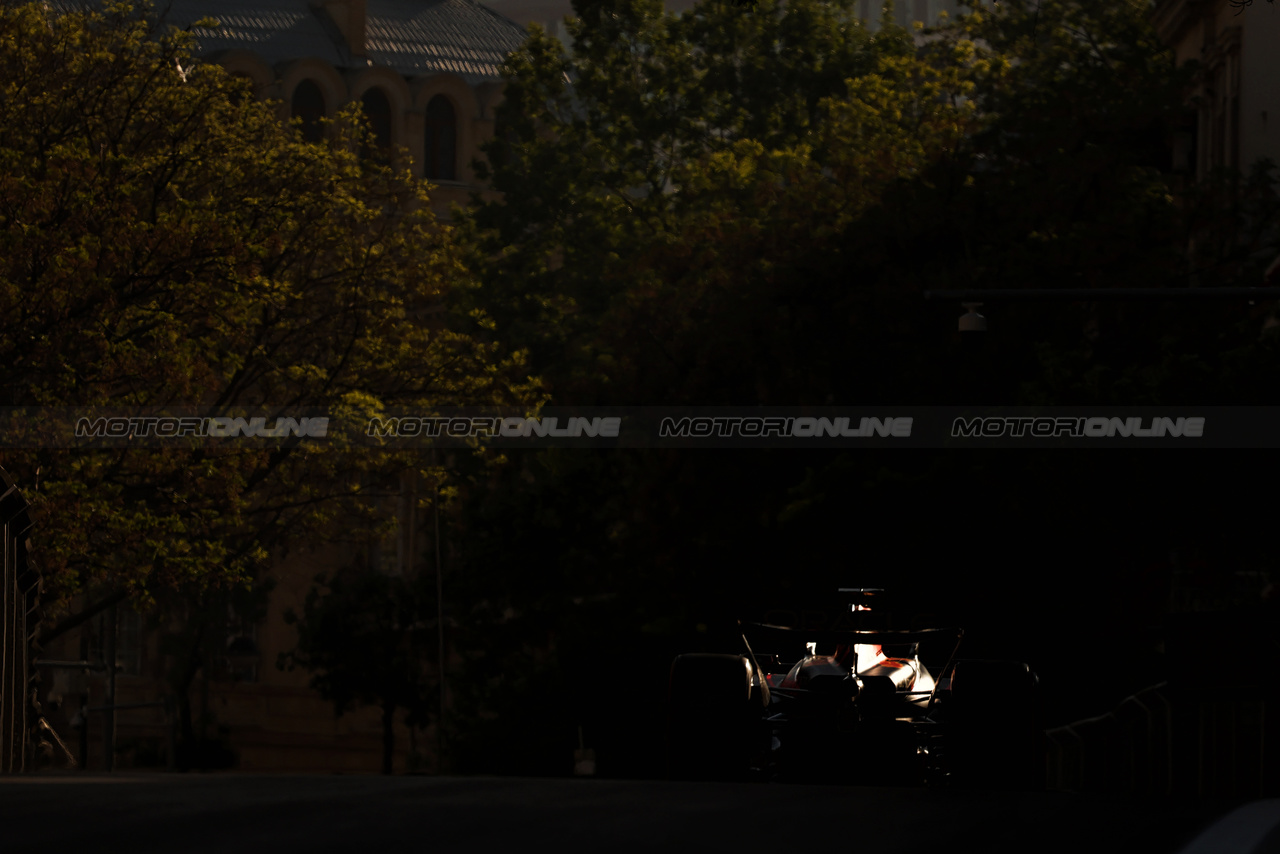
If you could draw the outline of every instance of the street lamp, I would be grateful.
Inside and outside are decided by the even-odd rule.
[[[960,332],[987,332],[987,323],[985,317],[977,312],[977,308],[981,306],[982,302],[966,302],[961,304],[968,312],[958,319],[958,328]]]

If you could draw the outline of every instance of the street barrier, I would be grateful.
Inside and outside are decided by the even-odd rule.
[[[1160,682],[1125,699],[1111,712],[1047,731],[1047,787],[1061,791],[1119,793],[1150,796],[1191,795],[1202,797],[1257,798],[1275,795],[1274,762],[1265,738],[1269,711],[1274,714],[1275,704],[1264,697],[1243,692],[1232,694],[1213,689],[1179,689]]]
[[[0,773],[22,773],[33,765],[35,745],[40,743],[39,729],[41,721],[35,685],[39,678],[31,664],[35,649],[34,634],[38,625],[40,578],[28,562],[28,536],[31,525],[26,501],[5,473],[0,469],[0,611]]]

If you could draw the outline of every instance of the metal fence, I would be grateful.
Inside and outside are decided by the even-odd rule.
[[[32,665],[34,637],[38,624],[40,577],[28,561],[28,535],[31,526],[27,503],[5,473],[0,470],[0,562],[0,723],[0,773],[26,772],[33,763],[33,733],[40,721],[35,709],[35,682],[38,678]]]
[[[1277,795],[1275,751],[1266,738],[1269,718],[1276,714],[1276,702],[1256,693],[1177,688],[1161,682],[1125,699],[1112,712],[1046,731],[1048,744],[1047,787],[1061,791],[1121,793],[1156,796],[1184,795],[1232,798],[1262,798]]]

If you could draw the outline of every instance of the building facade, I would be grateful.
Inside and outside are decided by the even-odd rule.
[[[307,135],[316,140],[324,132],[321,118],[332,118],[345,104],[360,103],[370,121],[377,146],[405,148],[413,174],[436,184],[432,205],[444,216],[452,203],[467,204],[473,191],[479,190],[471,163],[481,155],[479,146],[493,135],[494,110],[501,95],[500,66],[508,54],[519,46],[526,34],[521,26],[473,0],[227,0],[173,0],[166,11],[166,21],[191,29],[198,42],[200,56],[249,81],[258,97],[278,103],[281,120],[300,119]]]
[[[1218,166],[1246,170],[1264,157],[1280,162],[1280,9],[1261,0],[1248,7],[1234,7],[1230,0],[1157,0],[1152,18],[1162,40],[1174,49],[1179,64],[1194,60],[1200,63],[1202,72],[1187,119],[1176,143],[1175,158],[1185,171],[1202,179]]]

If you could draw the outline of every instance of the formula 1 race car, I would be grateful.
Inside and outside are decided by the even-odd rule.
[[[733,654],[697,653],[677,656],[671,668],[667,712],[667,756],[670,775],[676,779],[765,780],[872,785],[929,785],[1035,789],[1043,787],[1045,754],[1038,699],[1038,678],[1024,662],[956,658],[963,630],[888,628],[874,606],[883,590],[842,587],[847,618],[840,627],[803,629],[764,623],[739,623],[743,647]],[[921,656],[922,647],[950,652],[934,674]]]

